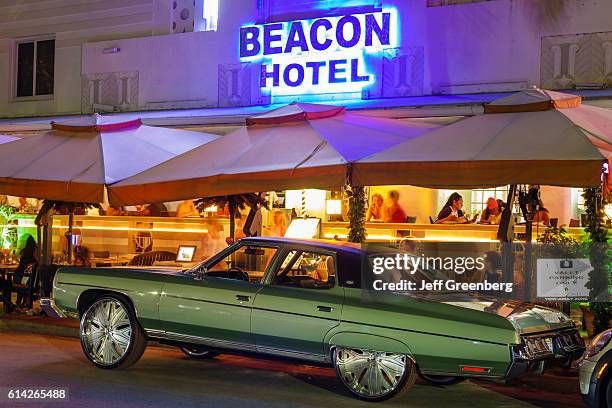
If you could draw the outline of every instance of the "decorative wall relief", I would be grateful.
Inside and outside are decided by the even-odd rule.
[[[270,104],[270,97],[262,92],[258,84],[260,64],[248,63],[236,63],[232,64],[219,64],[218,69],[218,101],[219,107],[227,107],[244,106],[266,104]]]
[[[385,50],[382,59],[382,65],[379,79],[378,80],[380,86],[375,89],[370,90],[369,98],[386,97],[399,97],[423,95],[424,71],[424,51],[423,47],[400,47]]]
[[[542,41],[540,75],[540,87],[548,89],[567,89],[574,88],[576,84],[603,84],[608,87],[612,86],[612,32],[543,37]]]
[[[95,104],[105,108],[102,110],[123,111],[133,111],[138,109],[139,74],[138,71],[128,71],[126,72],[119,72],[88,74],[82,76],[82,87],[81,108],[83,113],[91,113],[102,109],[96,109]]]

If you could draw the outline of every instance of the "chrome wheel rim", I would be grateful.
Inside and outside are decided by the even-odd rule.
[[[335,353],[335,360],[337,369],[340,377],[344,384],[355,393],[366,398],[376,398],[384,396],[394,391],[399,386],[406,371],[407,359],[405,355],[392,353],[355,349],[336,348]]]
[[[124,358],[131,343],[132,335],[132,328],[127,311],[123,305],[118,300],[112,299],[103,299],[96,302],[88,308],[81,321],[81,327],[80,331],[82,343],[85,351],[91,360],[100,365],[109,366],[115,364]]]

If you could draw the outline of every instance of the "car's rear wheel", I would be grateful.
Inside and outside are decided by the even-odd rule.
[[[412,360],[403,354],[350,348],[334,348],[333,361],[337,375],[349,392],[358,398],[369,401],[383,401],[409,389],[413,386],[417,376],[416,367]]]
[[[182,352],[191,358],[196,359],[210,359],[216,357],[219,353],[211,351],[207,349],[201,347],[195,346],[183,346],[179,348]]]
[[[121,367],[125,368],[130,366],[139,360],[145,350],[147,342],[145,335],[137,320],[134,312],[130,305],[118,296],[110,295],[105,295],[92,303],[81,316],[80,335],[82,348],[87,358],[98,367],[108,369]]]
[[[434,375],[430,375],[419,373],[420,377],[429,384],[442,386],[447,385],[453,385],[464,381],[465,379],[464,377],[448,376]]]

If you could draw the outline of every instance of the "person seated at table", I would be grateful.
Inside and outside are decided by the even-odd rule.
[[[146,206],[141,205],[137,206],[137,214],[135,215],[142,216],[164,217],[168,216],[168,210],[164,203],[153,203]]]
[[[448,223],[467,223],[468,221],[462,209],[463,205],[463,198],[459,193],[455,192],[451,194],[446,203],[439,213],[435,224]]]
[[[399,204],[399,198],[400,196],[398,190],[390,190],[387,195],[387,202],[383,212],[383,222],[390,223],[402,223],[406,222],[406,214]]]
[[[494,251],[487,251],[485,254],[485,267],[484,280],[489,282],[496,283],[500,282],[502,277],[502,260],[501,256],[498,252]]]
[[[124,212],[122,208],[123,207],[119,207],[109,206],[105,213],[106,216],[120,216],[124,215]]]
[[[543,204],[541,200],[540,199],[538,209],[536,210],[532,220],[533,223],[541,223],[546,226],[550,226],[550,219],[549,210],[543,206]],[[528,209],[531,214],[533,206],[529,205],[528,205]]]
[[[19,197],[18,199],[19,203],[18,210],[19,213],[31,213],[33,207],[30,203],[27,197]]]
[[[500,200],[497,200],[491,196],[487,201],[486,207],[482,214],[480,218],[480,223],[498,224],[501,217],[502,211],[502,207],[500,204]]]
[[[176,215],[178,218],[195,217],[199,217],[200,214],[195,205],[193,200],[185,200],[178,206]]]
[[[19,263],[13,275],[13,288],[26,288],[29,282],[28,281],[29,277],[25,276],[28,269],[36,268],[38,262],[37,253],[37,243],[31,235],[27,235],[24,247],[21,249]],[[16,307],[21,308],[25,307],[25,299],[22,294],[18,293]]]
[[[383,216],[384,206],[383,208],[384,201],[383,196],[378,193],[374,193],[371,198],[371,203],[368,209],[366,216],[366,223],[372,220],[377,221],[383,221]]]

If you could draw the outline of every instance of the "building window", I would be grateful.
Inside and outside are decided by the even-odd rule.
[[[505,201],[507,197],[509,186],[504,186],[500,187],[487,189],[476,189],[472,190],[471,195],[471,213],[474,214],[478,213],[481,214],[485,209],[487,205],[487,200],[491,197]]]
[[[182,29],[174,25],[174,32],[205,31],[216,31],[218,26],[219,4],[219,0],[198,0],[191,2],[188,0],[183,0],[187,5],[192,4],[195,9],[195,15],[191,24],[192,24],[193,29],[185,28],[187,29]]]
[[[203,12],[202,14],[203,22],[201,31],[217,31],[218,13],[218,0],[204,0],[203,7]]]
[[[54,71],[55,49],[55,39],[48,39],[20,42],[16,43],[16,83],[15,96],[19,98],[37,96],[52,95],[54,91]]]

